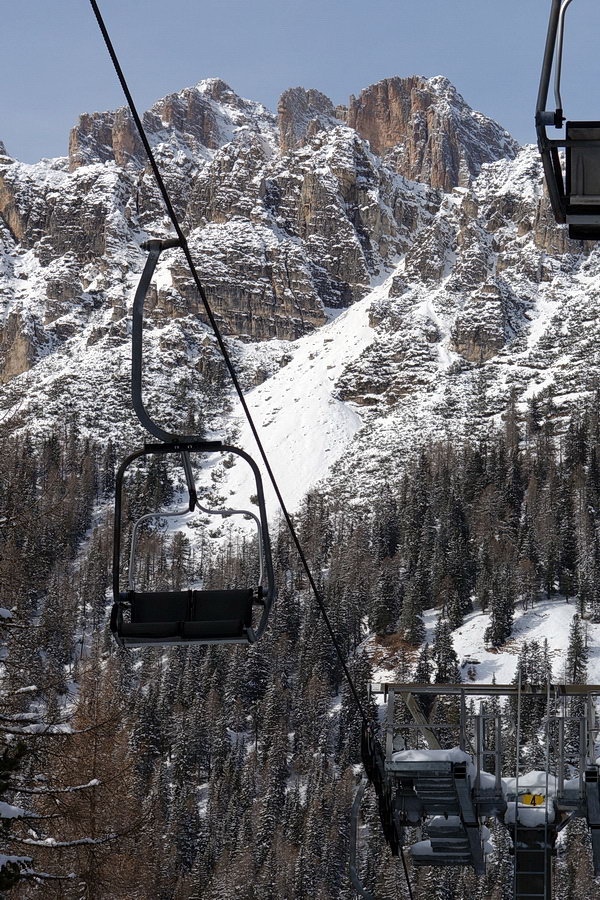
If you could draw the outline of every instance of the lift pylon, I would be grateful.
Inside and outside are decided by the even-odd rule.
[[[478,874],[485,871],[485,854],[490,848],[485,822],[493,817],[504,825],[513,842],[514,878],[514,900],[553,900],[553,861],[557,835],[573,817],[585,818],[591,831],[595,873],[600,875],[600,770],[596,762],[596,742],[599,732],[596,708],[600,685],[558,684],[421,684],[373,683],[370,694],[382,698],[384,710],[380,747],[382,759],[378,761],[378,795],[391,797],[391,809],[385,813],[385,829],[394,828],[394,839],[401,851],[407,833],[421,832],[408,849],[414,867],[470,865]],[[518,745],[519,718],[492,698],[511,699],[520,711],[522,697],[538,697],[545,707],[546,772],[521,773],[513,748],[511,752],[515,777],[502,777],[509,765],[507,734]],[[424,698],[454,698],[445,721],[439,705],[432,723],[424,714]],[[566,749],[565,732],[577,736],[578,754],[574,762]],[[579,714],[570,716],[568,702],[578,697]],[[573,765],[574,777],[565,778],[567,763]],[[364,760],[368,776],[373,767],[370,760]],[[369,753],[369,744],[363,744],[363,756]],[[355,855],[353,862],[355,875],[359,870]]]

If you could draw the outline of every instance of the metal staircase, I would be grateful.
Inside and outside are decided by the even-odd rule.
[[[401,762],[391,761],[386,764],[386,769],[400,785],[396,790],[396,805],[402,810],[416,810],[420,807],[421,816],[425,817],[425,829],[429,838],[430,852],[423,852],[424,848],[419,847],[419,852],[411,852],[413,864],[423,866],[472,865],[477,873],[483,874],[485,870],[482,838],[468,780],[466,764],[447,761],[431,762]]]
[[[518,822],[514,830],[513,849],[515,872],[515,885],[514,896],[515,900],[552,900],[552,860],[557,832],[556,827],[546,828],[542,826],[538,828],[521,826]]]

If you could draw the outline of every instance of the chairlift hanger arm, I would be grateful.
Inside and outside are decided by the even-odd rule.
[[[563,123],[563,112],[561,107],[552,112],[546,110],[550,81],[557,48],[557,36],[560,22],[564,26],[564,12],[563,7],[565,0],[552,0],[552,5],[544,55],[536,108],[535,121],[539,148],[552,209],[557,221],[561,223],[566,223],[566,200],[560,159],[556,145],[551,144],[546,131],[548,124],[561,128]],[[560,96],[560,76],[562,65],[557,66],[558,79],[555,83],[555,95]],[[561,28],[560,54],[562,58],[562,38],[565,27]]]
[[[133,407],[140,422],[145,430],[160,440],[168,443],[174,440],[176,436],[162,428],[151,418],[144,405],[142,394],[142,352],[143,330],[144,304],[149,287],[162,250],[180,246],[179,239],[165,240],[149,240],[141,245],[142,249],[148,250],[148,256],[134,297],[132,317],[132,367],[131,394]]]
[[[564,120],[560,87],[562,71],[562,61],[564,37],[564,24],[566,9],[573,0],[552,0],[549,25],[548,29],[536,106],[536,124],[538,128],[538,138],[541,130],[542,135],[546,138],[545,126],[550,125],[561,128]],[[556,105],[556,111],[547,111],[546,109],[553,66],[555,70],[554,92]]]
[[[564,24],[566,11],[572,0],[562,0],[558,16],[557,50],[555,62],[555,79],[554,86],[555,102],[557,111],[562,111],[563,107],[560,89],[562,70],[562,63],[564,40]]]
[[[558,223],[567,224],[569,237],[578,240],[600,240],[600,121],[565,121],[561,91],[561,83],[566,13],[573,0],[552,0],[548,30],[536,107],[535,119],[538,142],[548,193],[555,219]],[[553,70],[555,110],[547,110],[548,94]],[[549,138],[547,131],[548,126],[566,130],[564,137],[558,140]],[[563,161],[559,155],[559,147],[565,147],[563,175]]]
[[[134,297],[132,317],[132,377],[131,386],[133,407],[140,422],[146,431],[160,440],[168,443],[179,439],[175,435],[165,430],[152,419],[145,407],[142,394],[143,323],[145,299],[161,253],[165,250],[181,246],[180,240],[176,238],[165,240],[152,239],[142,244],[141,248],[148,251],[148,256]],[[197,502],[197,494],[193,472],[189,456],[183,452],[182,460],[189,497],[189,510],[193,511]]]

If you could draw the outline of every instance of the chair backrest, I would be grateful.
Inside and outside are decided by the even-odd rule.
[[[569,207],[597,207],[600,211],[600,122],[568,122],[566,126],[566,190]]]

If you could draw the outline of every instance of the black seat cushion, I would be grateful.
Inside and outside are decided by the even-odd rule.
[[[127,599],[131,606],[131,622],[122,622],[119,631],[123,637],[137,638],[160,642],[161,638],[190,641],[221,641],[229,639],[242,639],[246,634],[246,629],[252,627],[253,589],[238,590],[147,592],[128,592]]]
[[[143,623],[179,622],[188,619],[191,606],[190,591],[174,591],[172,592],[147,592],[143,593],[129,592],[127,598],[131,605],[131,622],[136,624]]]

